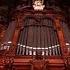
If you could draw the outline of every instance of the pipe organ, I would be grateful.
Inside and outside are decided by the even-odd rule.
[[[37,8],[37,5],[38,7],[36,10],[29,6],[24,6],[20,8],[18,8],[14,11],[11,13],[13,13],[12,17],[11,21],[12,20],[9,24],[9,25],[6,32],[2,43],[0,49],[0,70],[67,70],[65,69],[69,67],[66,66],[69,66],[70,68],[69,64],[70,66],[70,37],[69,39],[70,35],[69,30],[65,21],[66,20],[64,14],[60,12],[58,12],[52,9],[50,10],[51,9],[42,8],[44,9],[39,9],[40,5],[43,6],[45,6],[41,3],[39,3],[39,5],[34,4],[36,7]],[[40,2],[45,0],[35,0],[33,1],[37,1]],[[70,69],[67,69],[68,70],[70,70]]]
[[[23,21],[24,21],[23,29],[21,29],[19,38],[17,46],[17,53],[15,54],[20,55],[38,55],[36,54],[49,56],[56,55],[61,55],[61,50],[59,40],[58,38],[56,28],[55,30],[54,26],[53,22],[54,24],[53,20],[50,20],[52,19],[45,17],[47,18],[44,18],[40,17],[42,18],[38,18],[38,20],[34,18],[30,17],[26,17]]]

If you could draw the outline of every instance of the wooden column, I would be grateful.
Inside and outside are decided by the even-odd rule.
[[[13,36],[12,43],[14,51],[14,53],[15,53],[17,46],[20,33],[21,28],[22,30],[23,19],[21,15],[17,15],[17,21],[16,19],[17,23],[16,21],[17,25],[16,23],[16,28]]]
[[[60,26],[60,22],[61,22],[59,17],[55,19],[54,22],[55,27],[57,31],[57,33],[59,40],[61,49],[62,55],[63,56],[67,56],[68,54],[68,50],[66,46],[66,43],[64,38],[64,34],[61,24]]]

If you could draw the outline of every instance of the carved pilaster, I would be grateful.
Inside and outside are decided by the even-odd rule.
[[[64,37],[64,33],[61,25],[60,24],[60,18],[62,17],[57,17],[54,21],[55,29],[56,27],[58,37],[59,39],[61,50],[63,56],[67,56],[68,54],[68,50],[66,46],[66,43]]]

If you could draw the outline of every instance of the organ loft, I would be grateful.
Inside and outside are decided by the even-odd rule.
[[[70,31],[68,25],[70,22],[70,20],[67,19],[70,17],[65,16],[69,13],[66,14],[58,7],[54,4],[55,2],[55,0],[20,0],[18,5],[17,5],[15,9],[11,9],[11,12],[9,13],[11,17],[10,16],[11,20],[7,22],[9,22],[9,23],[7,27],[1,24],[1,28],[2,28],[0,33],[0,70],[70,70]],[[4,23],[6,22],[1,22],[0,20],[0,23]]]

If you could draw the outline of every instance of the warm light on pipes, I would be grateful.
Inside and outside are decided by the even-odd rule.
[[[13,43],[10,41],[8,41],[8,43]]]

